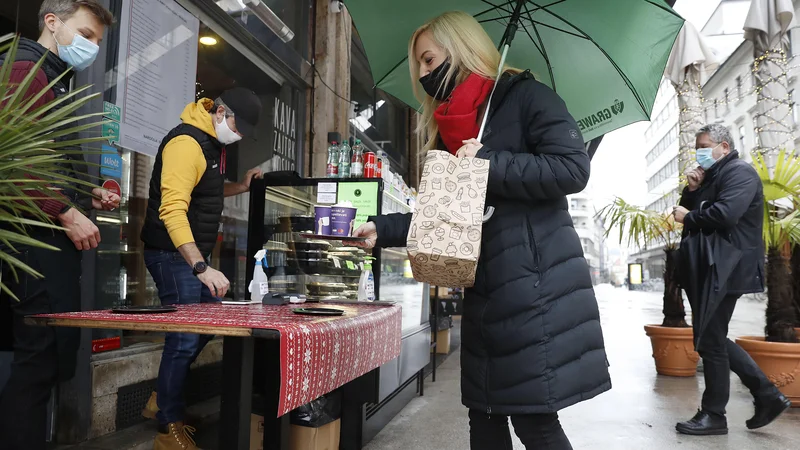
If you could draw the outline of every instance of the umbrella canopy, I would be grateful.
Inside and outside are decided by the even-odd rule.
[[[689,167],[693,160],[696,133],[704,124],[703,98],[702,87],[711,72],[719,66],[719,61],[702,36],[691,23],[685,22],[677,39],[670,55],[664,75],[671,82],[677,93],[679,109],[680,147],[679,152],[680,170],[681,176]]]
[[[727,283],[728,279],[741,258],[742,252],[716,232],[708,233],[701,231],[686,233],[680,244],[680,262],[681,286],[687,294],[693,313],[693,328],[695,344],[695,348],[699,351],[702,336],[715,312],[727,293]]]
[[[755,59],[753,69],[757,84],[756,133],[760,137],[756,150],[766,154],[769,166],[774,167],[774,158],[781,149],[792,151],[794,147],[793,125],[791,115],[791,100],[789,96],[788,78],[786,73],[789,42],[788,31],[797,26],[792,0],[753,0],[744,25],[744,37],[753,43]]]
[[[553,88],[565,101],[570,112],[577,120],[586,141],[634,122],[649,119],[662,75],[672,46],[684,22],[663,0],[616,0],[612,2],[592,0],[503,0],[492,2],[481,0],[347,0],[347,6],[362,39],[376,85],[416,109],[420,104],[414,96],[407,58],[409,39],[419,26],[447,11],[460,10],[473,15],[498,44],[503,40],[514,12],[519,11],[519,30],[507,56],[507,65],[531,70],[539,80]]]

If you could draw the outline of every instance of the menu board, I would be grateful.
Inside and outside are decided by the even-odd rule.
[[[119,138],[121,147],[149,155],[155,155],[162,139],[172,128],[180,123],[180,115],[187,104],[195,100],[199,20],[173,0],[130,0],[124,3],[119,23],[120,29],[120,48],[117,72],[117,94],[116,105],[121,108]]]
[[[338,188],[338,203],[349,201],[357,210],[356,219],[354,225],[354,229],[367,222],[368,216],[374,216],[378,214],[378,190],[379,186],[377,182],[350,182],[346,183],[339,183]]]

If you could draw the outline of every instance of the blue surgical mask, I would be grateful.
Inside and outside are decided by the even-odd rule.
[[[99,46],[77,33],[73,33],[73,39],[71,43],[67,45],[61,45],[57,40],[53,34],[54,39],[57,44],[59,57],[66,63],[71,66],[74,70],[79,71],[83,70],[90,66],[95,60],[99,52]],[[71,31],[73,31],[60,20],[64,27]]]
[[[716,162],[713,156],[713,150],[717,148],[720,144],[712,148],[702,148],[696,149],[696,160],[702,169],[706,170],[710,169]]]

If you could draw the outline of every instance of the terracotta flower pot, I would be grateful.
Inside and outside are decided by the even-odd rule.
[[[700,355],[694,350],[693,335],[692,327],[684,328],[663,327],[659,325],[646,325],[644,329],[651,340],[657,373],[663,375],[681,377],[688,377],[695,376]]]
[[[769,378],[792,402],[792,407],[800,407],[800,343],[789,343],[767,342],[764,337],[745,336],[737,339],[736,343],[748,353]]]

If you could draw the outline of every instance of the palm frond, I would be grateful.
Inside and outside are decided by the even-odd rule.
[[[596,216],[603,220],[606,230],[605,234],[607,238],[616,227],[619,232],[619,243],[623,243],[627,237],[627,246],[635,244],[642,247],[654,240],[663,244],[669,248],[674,248],[677,244],[680,235],[681,225],[675,222],[671,214],[662,214],[633,205],[617,197],[611,204],[607,205],[598,212]]]
[[[770,169],[763,155],[759,154],[754,155],[753,165],[758,174],[763,186],[765,202],[771,202],[786,198],[790,199],[793,203],[797,203],[800,198],[800,157],[792,154],[787,154],[786,150],[781,150],[777,156],[774,169]]]
[[[781,218],[774,213],[769,213],[765,214],[765,219],[763,235],[764,241],[767,248],[781,248],[792,245],[800,244],[800,211],[796,210]]]
[[[87,95],[89,86],[76,89],[34,109],[33,105],[60,80],[53,80],[47,88],[36,94],[28,95],[30,85],[44,57],[18,85],[10,83],[11,67],[17,53],[18,38],[8,39],[4,37],[0,39],[0,54],[7,54],[0,68],[0,261],[10,268],[15,278],[19,271],[38,277],[43,276],[19,259],[18,254],[23,247],[33,247],[56,251],[59,249],[30,237],[29,232],[34,228],[60,229],[34,202],[43,198],[60,198],[59,189],[68,185],[86,191],[96,186],[90,182],[59,173],[65,164],[80,164],[67,156],[83,152],[83,146],[104,141],[98,128],[102,124],[101,113],[79,114],[77,112],[100,94]],[[6,284],[0,282],[0,290],[15,297]],[[75,140],[69,137],[78,133],[92,136]],[[34,190],[38,196],[30,195]]]

